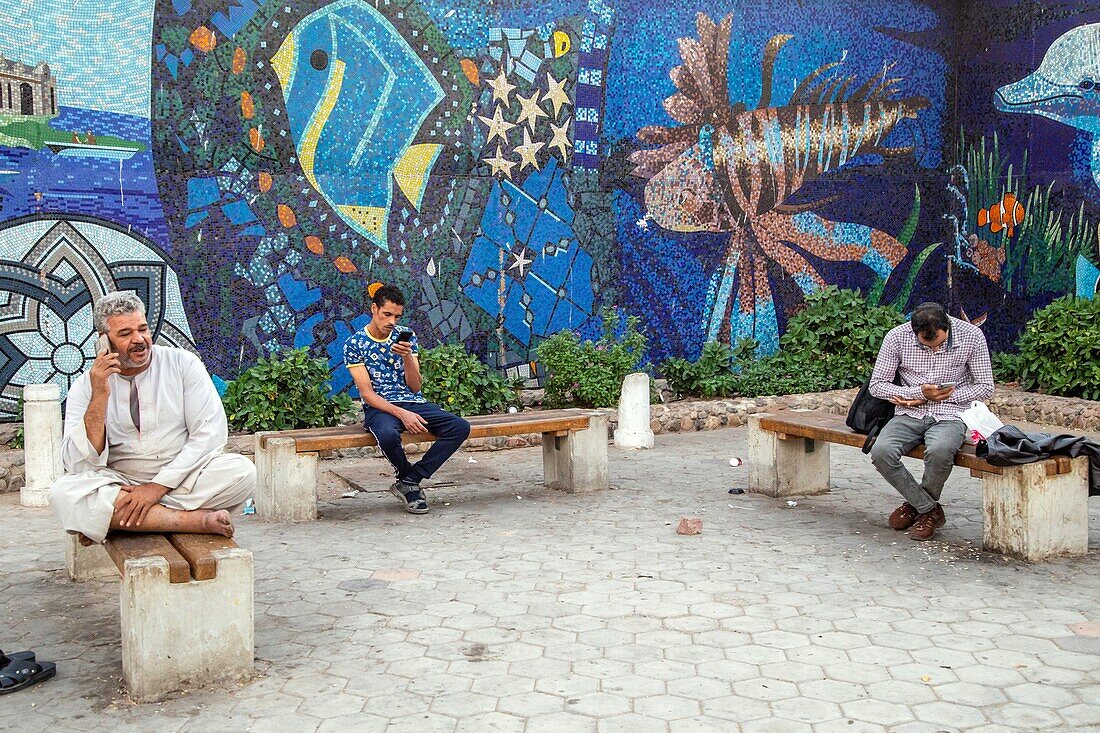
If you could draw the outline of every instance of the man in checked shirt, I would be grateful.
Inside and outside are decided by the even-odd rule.
[[[943,486],[953,467],[954,457],[964,440],[966,427],[958,415],[975,400],[986,400],[995,392],[987,341],[979,328],[965,321],[950,317],[940,304],[927,301],[913,311],[910,322],[893,328],[884,338],[870,381],[869,390],[874,396],[891,401],[897,406],[895,415],[880,433],[871,451],[872,462],[880,474],[901,494],[905,501],[889,516],[889,525],[896,530],[909,530],[910,538],[920,541],[932,539],[937,529],[945,524],[946,519],[939,501]],[[921,443],[925,444],[924,473],[919,483],[903,465],[900,458]],[[895,373],[900,375],[901,385],[893,384]]]

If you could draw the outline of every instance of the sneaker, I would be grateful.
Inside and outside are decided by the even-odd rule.
[[[419,485],[415,484],[410,484],[398,479],[390,488],[391,493],[400,500],[406,511],[413,514],[423,514],[429,511],[428,503],[424,494]]]
[[[909,529],[913,524],[919,514],[915,507],[907,502],[905,502],[893,511],[888,520],[889,526],[893,529],[899,531]]]
[[[921,541],[926,541],[933,538],[936,530],[945,525],[946,521],[945,515],[941,505],[937,503],[933,509],[929,512],[918,515],[909,532],[909,537],[914,540]]]

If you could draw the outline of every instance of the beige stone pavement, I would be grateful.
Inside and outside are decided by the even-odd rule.
[[[949,522],[935,542],[919,544],[883,526],[897,502],[858,450],[833,447],[833,492],[788,502],[726,492],[746,482],[746,469],[728,466],[730,456],[745,455],[745,428],[658,436],[655,451],[627,453],[611,448],[611,491],[570,496],[541,487],[541,450],[460,453],[439,473],[430,515],[405,515],[390,495],[374,491],[338,499],[346,484],[333,482],[325,491],[318,523],[274,525],[240,517],[238,540],[255,553],[257,678],[248,684],[189,690],[161,704],[132,705],[121,691],[117,582],[70,583],[64,578],[61,536],[49,511],[20,508],[15,495],[0,496],[0,649],[30,649],[59,664],[57,679],[0,699],[0,731],[530,731],[626,731],[776,731],[931,733],[938,731],[1100,731],[1100,499],[1091,500],[1090,556],[1030,565],[981,552],[980,482],[957,470],[944,493]],[[369,459],[325,464],[366,488],[384,488],[389,472],[382,460]],[[684,514],[703,517],[702,535],[678,537],[674,526]]]

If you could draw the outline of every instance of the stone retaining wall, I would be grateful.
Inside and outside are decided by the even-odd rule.
[[[25,485],[24,454],[23,450],[0,451],[0,493],[19,491]]]
[[[849,389],[798,395],[694,401],[679,401],[653,405],[651,409],[651,428],[655,434],[708,430],[745,425],[749,414],[787,409],[818,409],[839,414],[847,412],[857,390]],[[1022,421],[1061,426],[1071,431],[1100,430],[1100,402],[1051,396],[1022,391],[1011,386],[999,385],[996,394],[988,403],[991,410],[1007,422]],[[19,490],[24,483],[23,454],[22,450],[0,450],[0,493]],[[540,433],[521,436],[487,438],[468,441],[465,450],[478,451],[527,447],[541,444]],[[230,435],[228,447],[230,452],[252,455],[254,439],[250,434]],[[375,457],[381,455],[376,447],[335,450],[330,457]],[[600,410],[609,415],[609,436],[617,426],[617,409]],[[407,453],[416,454],[426,450],[430,444],[406,444]],[[537,404],[537,397],[525,400],[525,404]]]

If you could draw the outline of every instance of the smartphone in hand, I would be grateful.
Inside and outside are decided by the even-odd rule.
[[[96,354],[99,355],[107,351],[107,352],[114,351],[106,334],[100,334],[97,340],[96,349]]]
[[[954,388],[957,383],[955,382],[944,382],[939,384],[938,385],[938,389],[943,389]]]
[[[395,342],[402,343],[411,342],[413,336],[413,332],[409,330],[405,330],[400,333],[397,338]]]

